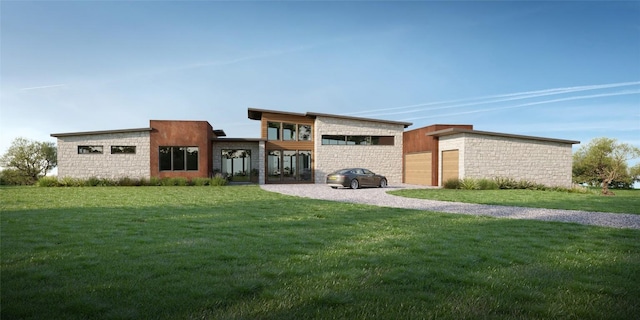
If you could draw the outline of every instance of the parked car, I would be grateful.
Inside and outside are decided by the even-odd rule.
[[[387,180],[384,176],[376,174],[368,169],[360,168],[349,168],[339,170],[327,175],[326,183],[332,188],[345,187],[356,189],[367,186],[372,187],[387,187]]]

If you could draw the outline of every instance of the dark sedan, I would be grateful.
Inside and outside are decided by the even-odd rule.
[[[358,168],[350,168],[336,171],[327,176],[326,183],[333,188],[344,187],[348,187],[355,189],[366,186],[371,187],[387,187],[387,180],[384,176],[376,174],[368,169]]]

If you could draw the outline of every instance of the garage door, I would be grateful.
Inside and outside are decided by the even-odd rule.
[[[442,184],[450,179],[459,179],[459,150],[450,150],[448,151],[442,151]]]
[[[424,185],[431,185],[432,165],[432,157],[431,152],[424,152],[422,153],[417,153],[409,154],[405,155],[405,183],[409,184]]]

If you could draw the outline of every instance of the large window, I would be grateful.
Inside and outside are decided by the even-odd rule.
[[[78,154],[102,154],[103,152],[103,146],[101,145],[86,145],[84,146],[78,146]]]
[[[190,171],[194,170],[198,170],[198,147],[163,146],[159,148],[159,153],[160,171],[182,171],[186,170]]]
[[[322,135],[322,144],[325,145],[394,145],[394,136],[363,136],[329,135]]]
[[[312,181],[312,176],[311,151],[305,150],[268,150],[267,169],[267,180],[271,182],[290,181]]]
[[[276,140],[285,141],[308,141],[312,140],[312,125],[290,123],[278,122],[267,122],[267,139],[272,141]]]
[[[249,181],[251,177],[251,150],[245,149],[222,149],[222,173],[231,178],[232,181]]]
[[[136,152],[136,146],[111,146],[111,154],[135,154]]]

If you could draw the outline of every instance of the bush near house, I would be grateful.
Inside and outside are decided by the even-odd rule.
[[[590,193],[589,189],[577,185],[571,188],[565,188],[556,186],[552,187],[526,180],[517,180],[507,177],[497,177],[492,179],[483,178],[481,179],[468,178],[460,179],[448,179],[443,185],[444,189],[480,190],[529,190],[552,191],[560,191],[578,193]]]
[[[125,177],[116,179],[108,179],[93,177],[85,179],[79,179],[68,177],[59,178],[55,177],[41,177],[36,184],[39,187],[89,187],[112,186],[225,186],[228,182],[223,176],[215,176],[212,178],[198,178],[190,179],[178,177],[176,178],[159,178],[153,177],[149,179],[142,179]]]
[[[27,175],[23,172],[19,170],[9,168],[11,169],[5,169],[0,172],[0,185],[29,185],[33,184],[32,177]]]

